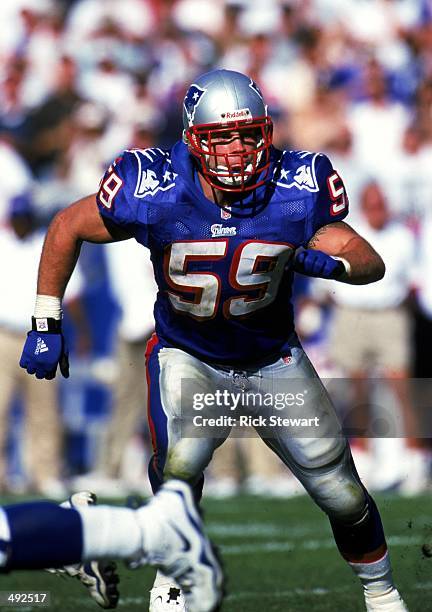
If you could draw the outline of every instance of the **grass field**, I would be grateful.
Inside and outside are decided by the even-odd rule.
[[[287,500],[275,500],[245,496],[226,501],[206,500],[205,505],[207,530],[221,549],[228,578],[228,593],[222,612],[335,612],[355,612],[364,610],[361,590],[351,571],[341,559],[335,547],[327,519],[306,496]],[[395,578],[411,612],[432,610],[432,558],[424,558],[421,551],[422,542],[432,537],[432,495],[409,499],[375,496],[383,517],[392,558]],[[99,609],[88,597],[83,586],[71,579],[64,579],[41,572],[20,572],[0,578],[0,590],[50,590],[52,603],[48,612],[73,612]],[[127,612],[146,612],[153,571],[148,568],[129,571],[120,566],[121,580],[121,598],[118,609]],[[36,606],[19,610],[38,610]]]

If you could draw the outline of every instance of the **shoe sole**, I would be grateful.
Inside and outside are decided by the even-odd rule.
[[[119,577],[116,572],[116,564],[111,561],[93,561],[82,564],[82,572],[96,581],[96,585],[87,584],[81,580],[80,575],[77,576],[89,590],[91,597],[98,605],[104,609],[113,609],[117,607],[120,595],[117,586],[119,582]],[[97,504],[97,496],[93,492],[87,491],[87,498],[80,501],[79,497],[73,500],[74,496],[79,496],[79,492],[70,496],[69,501],[72,508],[82,505],[85,506],[92,506]],[[95,589],[100,601],[93,596],[92,589]]]
[[[101,601],[97,601],[92,595],[92,597],[101,608],[108,609],[112,609],[116,608],[119,600],[119,592],[116,585],[119,583],[119,578],[116,572],[116,567],[115,563],[108,561],[104,562],[102,561],[85,563],[82,570],[86,575],[96,580],[96,585],[85,585],[90,591],[94,588],[100,597]]]

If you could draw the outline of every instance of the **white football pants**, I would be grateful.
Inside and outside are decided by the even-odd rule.
[[[163,478],[182,478],[194,484],[198,483],[215,450],[231,434],[235,435],[236,428],[231,426],[236,418],[238,428],[241,416],[245,427],[251,424],[267,445],[273,450],[300,481],[318,505],[332,518],[350,522],[360,517],[364,511],[366,502],[365,492],[353,465],[347,440],[343,435],[329,396],[303,349],[291,348],[291,355],[280,359],[270,365],[251,370],[238,370],[210,365],[179,349],[161,347],[155,336],[150,342],[147,352],[147,370],[149,386],[149,418],[155,454],[150,468],[161,482]]]

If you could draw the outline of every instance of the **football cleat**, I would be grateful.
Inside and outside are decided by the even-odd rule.
[[[211,612],[216,610],[222,598],[222,589],[223,577],[221,568],[208,538],[204,535],[202,522],[196,506],[191,489],[184,481],[172,480],[164,484],[155,496],[143,507],[137,510],[137,519],[143,534],[143,553],[131,562],[130,566],[135,567],[147,563],[160,569],[163,574],[170,577],[168,585],[163,588],[157,583],[151,593],[151,612],[170,610],[193,612]]]
[[[365,594],[366,612],[408,612],[408,609],[402,598],[396,588],[394,588],[389,592],[380,595],[372,596],[369,594]]]
[[[47,571],[63,577],[68,576],[76,578],[86,587],[91,598],[101,607],[105,609],[111,609],[116,608],[119,597],[117,586],[119,578],[116,572],[116,566],[113,562],[107,561],[92,561],[81,564],[65,566],[63,569],[51,569]],[[92,505],[96,503],[96,496],[87,490],[73,494],[68,501],[63,503],[61,507],[73,508],[77,506]]]

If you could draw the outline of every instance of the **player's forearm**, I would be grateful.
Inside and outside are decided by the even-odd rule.
[[[375,282],[383,278],[385,271],[385,266],[383,260],[368,241],[367,241],[345,222],[335,222],[322,227],[318,229],[308,243],[308,248],[321,251],[333,257],[337,257],[341,258],[347,262],[349,268],[348,273],[338,280],[351,284],[359,285]]]
[[[74,229],[74,225],[69,223],[70,219],[66,209],[56,215],[49,227],[43,248],[39,268],[37,290],[38,295],[46,295],[61,298],[63,297],[67,284],[76,264],[79,254],[82,241]]]
[[[351,239],[341,251],[334,254],[347,262],[349,266],[349,272],[339,280],[346,283],[357,285],[373,283],[383,278],[385,271],[385,265],[381,257],[373,248],[369,243],[359,236],[356,236]]]

